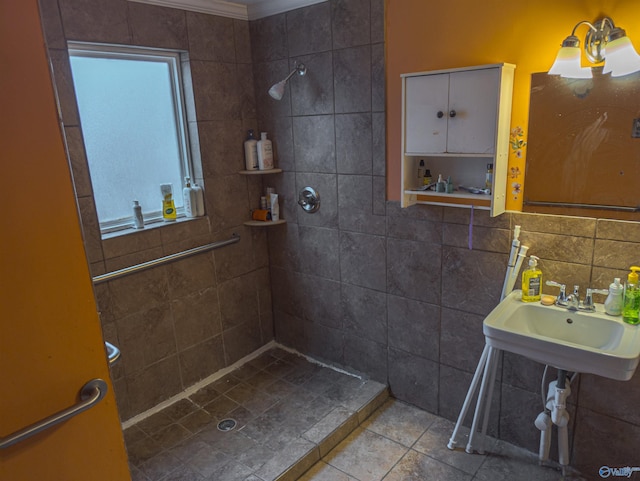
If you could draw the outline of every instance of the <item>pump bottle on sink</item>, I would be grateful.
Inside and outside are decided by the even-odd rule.
[[[536,256],[530,255],[529,266],[522,274],[522,301],[527,302],[536,302],[541,300],[542,276],[542,271],[537,266],[539,258]]]

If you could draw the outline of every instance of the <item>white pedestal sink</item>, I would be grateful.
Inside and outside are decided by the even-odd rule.
[[[603,305],[597,303],[595,312],[573,311],[557,306],[544,306],[538,302],[526,303],[521,301],[521,290],[514,290],[484,320],[483,331],[488,345],[494,348],[522,355],[538,362],[571,372],[590,373],[617,380],[630,380],[637,368],[640,357],[640,325],[631,325],[623,322],[621,316],[609,316],[604,312]]]

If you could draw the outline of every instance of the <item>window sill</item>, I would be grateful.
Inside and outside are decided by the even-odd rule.
[[[198,220],[207,217],[206,216],[194,217],[187,217],[185,216],[179,217],[174,221],[170,222],[166,222],[162,220],[159,220],[145,224],[144,229],[137,229],[132,226],[115,231],[100,234],[102,241],[138,233],[142,233],[155,230],[159,228],[168,227],[174,225]]]

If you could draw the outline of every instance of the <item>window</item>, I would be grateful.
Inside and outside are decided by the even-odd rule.
[[[182,186],[185,176],[193,177],[187,139],[179,52],[128,47],[70,43],[69,50],[73,79],[98,218],[103,233],[130,227],[133,219],[132,200],[139,200],[146,223],[162,219],[160,184],[172,183],[173,195],[178,215],[183,214]]]

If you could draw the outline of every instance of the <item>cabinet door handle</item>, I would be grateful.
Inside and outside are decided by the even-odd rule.
[[[456,112],[455,110],[451,110],[449,113],[449,116],[452,118],[456,116]]]
[[[437,118],[443,118],[444,114],[442,111],[438,111],[437,114]]]

